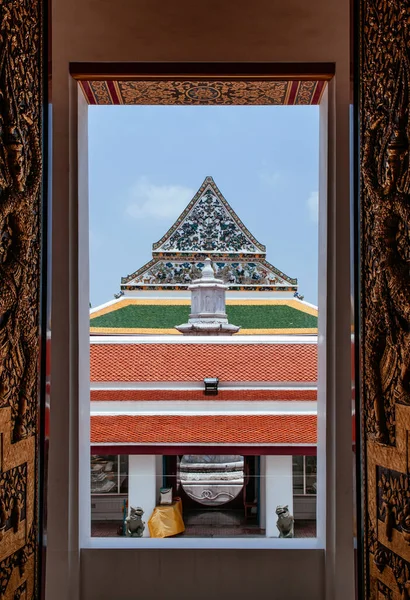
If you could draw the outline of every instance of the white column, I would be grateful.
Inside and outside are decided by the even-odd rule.
[[[266,467],[266,456],[260,456],[260,470],[259,475],[260,479],[259,494],[259,518],[260,528],[266,529]]]
[[[163,485],[163,456],[161,455],[156,455],[155,457],[156,473],[156,502],[158,502],[160,493],[160,489]]]
[[[292,465],[292,456],[266,456],[265,464],[266,514],[266,537],[279,537],[279,532],[276,526],[277,519],[276,508],[279,505],[288,505],[290,513],[293,515],[293,488]]]
[[[143,520],[145,523],[144,537],[149,537],[148,521],[156,505],[156,457],[153,455],[129,455],[129,481],[128,504],[128,508],[132,507],[141,507],[144,511]]]

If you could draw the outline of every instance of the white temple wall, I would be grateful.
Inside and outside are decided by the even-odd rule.
[[[305,495],[301,496],[294,496],[294,514],[295,519],[308,520],[315,520],[317,511],[317,500],[316,495]]]
[[[107,494],[106,496],[102,495],[93,495],[91,498],[91,520],[99,522],[102,521],[115,521],[122,522],[123,518],[123,503],[127,496],[126,494]]]
[[[265,491],[266,505],[265,511],[266,517],[266,537],[279,537],[279,532],[276,526],[277,518],[276,512],[276,507],[280,505],[288,505],[290,514],[293,514],[293,488],[292,465],[292,456],[289,455],[285,456],[265,456],[265,479],[266,493]]]
[[[149,531],[147,523],[155,507],[157,498],[156,455],[129,455],[129,497],[128,507],[142,507],[144,511],[143,521],[146,523],[143,537],[150,537]]]

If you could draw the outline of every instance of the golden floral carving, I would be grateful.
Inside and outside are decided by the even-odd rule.
[[[312,103],[312,99],[316,88],[316,82],[312,81],[301,81],[296,95],[294,104],[299,105],[309,105]]]
[[[119,81],[118,87],[124,104],[178,104],[199,105],[208,104],[212,105],[225,104],[284,104],[289,82],[267,81],[258,82],[198,81]]]
[[[145,105],[149,104],[172,105],[280,105],[287,104],[294,81],[271,81],[267,80],[249,81],[201,80],[183,81],[136,80],[132,81],[119,81],[115,83],[120,103],[130,105]],[[111,95],[106,81],[89,81],[88,83],[96,104],[112,104],[116,102]],[[299,87],[298,92],[293,102],[295,104],[312,104],[318,82],[314,81],[301,81]]]
[[[409,108],[410,94],[409,44],[410,1],[361,0],[361,65],[360,70],[361,92],[361,212],[362,354],[363,376],[362,404],[365,464],[375,465],[380,475],[378,487],[373,484],[374,474],[364,466],[365,498],[365,531],[369,532],[365,540],[364,564],[365,599],[374,598],[383,591],[384,597],[410,598],[410,563],[406,560],[410,538],[410,502],[408,488],[409,471],[389,471],[391,461],[401,465],[406,465],[407,444],[397,438],[396,432],[407,428],[410,406],[410,182],[409,157],[410,120]],[[387,576],[392,571],[395,578],[394,586]]]
[[[0,595],[7,597],[16,590],[16,598],[25,596],[26,588],[36,594],[37,531],[36,512],[37,476],[35,455],[38,412],[37,382],[39,353],[39,289],[41,186],[42,179],[41,120],[41,95],[42,83],[40,70],[42,50],[41,31],[41,3],[36,0],[3,0],[0,4],[0,282],[0,422],[7,425],[3,434],[3,453],[0,457],[0,536],[1,575]],[[8,584],[13,576],[13,590]],[[31,568],[24,569],[28,561]]]
[[[107,105],[112,104],[111,97],[107,85],[106,81],[94,81],[92,87],[93,93],[96,100],[96,104],[101,105]]]

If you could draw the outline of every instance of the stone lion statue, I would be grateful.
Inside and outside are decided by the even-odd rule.
[[[144,513],[143,509],[140,507],[135,508],[130,506],[130,513],[126,520],[126,537],[142,537],[145,527],[145,522],[142,521],[142,516]]]
[[[290,514],[289,510],[288,505],[279,505],[276,509],[276,513],[278,516],[277,524],[276,524],[279,531],[279,538],[294,538],[294,517]]]

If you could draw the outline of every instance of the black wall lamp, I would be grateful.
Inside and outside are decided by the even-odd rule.
[[[218,395],[218,387],[219,379],[217,378],[204,378],[204,391],[205,395]]]

